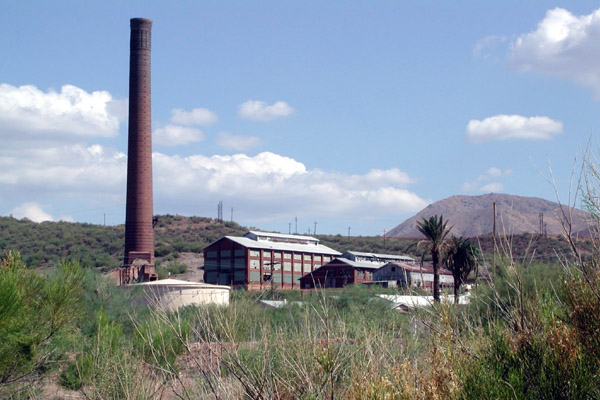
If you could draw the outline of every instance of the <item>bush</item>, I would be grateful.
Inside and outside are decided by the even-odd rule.
[[[17,382],[43,371],[50,356],[56,349],[55,336],[61,332],[73,328],[80,313],[83,271],[77,263],[64,262],[46,278],[27,268],[17,252],[9,252],[1,261],[0,274],[0,344],[0,385],[9,382]]]

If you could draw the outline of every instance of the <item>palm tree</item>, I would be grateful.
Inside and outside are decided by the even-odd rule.
[[[477,261],[479,254],[479,249],[467,238],[461,236],[459,237],[453,236],[449,248],[445,261],[446,266],[452,273],[454,281],[454,290],[455,304],[458,304],[460,286],[465,282],[469,274],[477,265]]]
[[[434,301],[440,302],[439,282],[440,256],[445,244],[445,239],[451,228],[447,228],[448,221],[443,221],[443,216],[436,215],[429,218],[423,218],[423,220],[417,223],[417,229],[424,235],[426,239],[418,244],[425,244],[432,257],[434,281],[433,284],[433,293]]]

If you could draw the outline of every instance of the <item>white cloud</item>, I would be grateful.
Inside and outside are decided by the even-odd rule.
[[[480,142],[496,140],[518,139],[533,140],[548,140],[554,135],[562,133],[563,128],[562,123],[543,116],[527,117],[516,115],[498,115],[482,120],[470,120],[466,129],[466,135],[467,139],[473,142]]]
[[[33,138],[37,140],[78,140],[95,137],[112,137],[117,135],[119,126],[119,118],[121,114],[122,102],[114,101],[109,93],[105,91],[97,91],[90,93],[71,85],[64,85],[60,92],[50,91],[44,92],[31,85],[16,87],[6,84],[0,84],[0,138],[4,141],[16,142]]]
[[[193,125],[197,125],[204,126],[212,124],[218,120],[217,115],[213,112],[207,109],[203,108],[197,108],[190,111],[180,110],[182,109],[173,109],[171,112],[171,116],[170,120],[175,124],[187,126]]]
[[[502,183],[496,182],[491,182],[481,187],[480,191],[484,192],[499,193],[503,191],[504,187]]]
[[[220,132],[215,142],[221,147],[238,151],[244,151],[261,144],[261,140],[257,137],[251,136],[246,136],[232,135],[226,132]]]
[[[155,129],[153,133],[153,140],[156,145],[161,146],[177,146],[184,145],[195,142],[199,142],[204,139],[204,135],[199,129],[175,125],[168,125],[164,127]]]
[[[509,64],[521,71],[532,71],[573,81],[584,86],[591,87],[600,97],[600,8],[588,15],[576,16],[561,7],[548,10],[543,20],[539,22],[536,30],[519,36],[514,42],[509,53]]]
[[[309,169],[302,163],[289,157],[267,152],[252,157],[244,154],[207,156],[197,155],[186,157],[172,156],[154,152],[153,157],[154,197],[155,211],[199,215],[212,215],[216,204],[220,200],[236,205],[236,215],[257,221],[273,221],[293,215],[308,215],[315,218],[361,218],[365,216],[389,216],[418,211],[429,203],[405,187],[414,180],[399,169],[374,170],[361,174],[347,174]],[[59,214],[80,214],[86,209],[124,208],[127,158],[123,153],[98,145],[72,145],[35,149],[24,149],[17,154],[0,148],[0,185],[3,189],[0,206],[7,215],[18,203],[35,202],[47,204]],[[33,212],[18,214],[33,219]],[[78,208],[73,210],[73,204],[79,204]]]
[[[81,145],[73,145],[37,149],[33,148],[20,150],[18,157],[8,152],[0,150],[0,170],[11,172],[0,174],[0,183],[11,195],[30,195],[51,193],[100,192],[108,189],[113,190],[125,186],[126,162],[126,156],[122,153],[98,145],[94,145],[86,147]]]
[[[124,211],[125,204],[127,156],[113,148],[90,142],[96,136],[115,136],[127,106],[127,101],[114,101],[106,91],[89,93],[67,84],[60,92],[42,92],[32,86],[19,87],[0,85],[0,198],[0,212],[37,221],[62,219],[73,221],[72,214],[80,216],[111,209]],[[267,152],[252,156],[246,154],[180,157],[154,152],[153,165],[155,211],[211,216],[218,201],[235,202],[238,216],[243,213],[248,221],[274,221],[294,215],[308,215],[330,219],[349,217],[389,216],[418,211],[429,203],[405,188],[414,180],[400,169],[374,169],[361,174],[348,174],[309,169],[302,163],[289,157]],[[203,139],[202,131],[184,124],[197,125],[210,122],[210,112],[173,110],[172,124],[155,130],[154,139],[157,144],[186,144]],[[251,102],[244,108],[247,118],[266,120],[289,114],[293,109],[283,102],[268,106],[260,102]],[[259,139],[221,133],[218,140],[221,145],[242,150],[260,143]],[[54,216],[47,209],[55,210]]]
[[[283,101],[278,101],[272,105],[267,105],[267,103],[260,101],[248,100],[239,106],[238,111],[238,115],[243,118],[248,119],[265,122],[270,121],[276,118],[290,115],[294,112],[293,108]]]
[[[202,193],[207,198],[217,199],[228,198],[252,210],[255,217],[276,218],[283,214],[288,215],[304,212],[328,217],[411,212],[418,211],[429,203],[401,186],[413,180],[397,169],[372,171],[364,175],[350,175],[313,170],[307,170],[304,164],[290,158],[268,152],[264,152],[252,157],[242,154],[206,157],[199,155],[183,158],[154,153],[156,188],[164,187],[169,189],[158,196],[165,196],[162,201],[177,203],[189,193]]]
[[[43,210],[40,204],[33,202],[26,202],[14,208],[11,213],[15,218],[20,219],[26,218],[34,222],[53,221],[53,217],[49,214],[44,211]]]
[[[504,36],[500,36],[493,35],[485,37],[476,43],[473,49],[473,56],[487,59],[491,58],[493,54],[493,50],[501,44],[506,42],[507,38]]]
[[[496,167],[491,167],[483,174],[479,175],[477,179],[471,182],[465,182],[462,187],[463,191],[472,193],[477,192],[491,192],[498,193],[504,191],[504,185],[497,180],[512,174],[512,170],[508,169],[503,170]]]

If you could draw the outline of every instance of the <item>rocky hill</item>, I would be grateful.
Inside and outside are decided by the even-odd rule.
[[[436,215],[443,215],[452,227],[451,234],[470,237],[488,234],[493,232],[493,203],[496,202],[496,227],[498,233],[514,234],[527,233],[540,233],[540,213],[543,213],[544,231],[549,235],[558,235],[562,234],[561,222],[562,214],[558,203],[539,198],[500,194],[486,194],[477,196],[456,195],[431,204],[414,216],[405,221],[388,232],[385,236],[392,237],[420,237],[421,235],[416,228],[417,221]],[[591,216],[588,212],[568,207],[564,209],[572,214],[573,232],[581,236],[589,236]]]

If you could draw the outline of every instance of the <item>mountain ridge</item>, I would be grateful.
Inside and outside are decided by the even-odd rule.
[[[452,228],[451,234],[459,236],[472,237],[493,233],[494,217],[492,204],[496,203],[496,232],[508,234],[533,233],[543,233],[551,235],[559,235],[563,233],[561,222],[563,215],[559,204],[542,198],[493,193],[475,196],[463,195],[456,195],[430,204],[414,216],[406,220],[389,231],[385,236],[392,237],[422,237],[416,226],[418,221],[436,215],[442,215]],[[562,205],[565,212],[571,215],[572,221],[572,232],[581,236],[589,236],[592,225],[592,215],[588,212]],[[543,219],[544,226],[541,230],[539,221]]]

